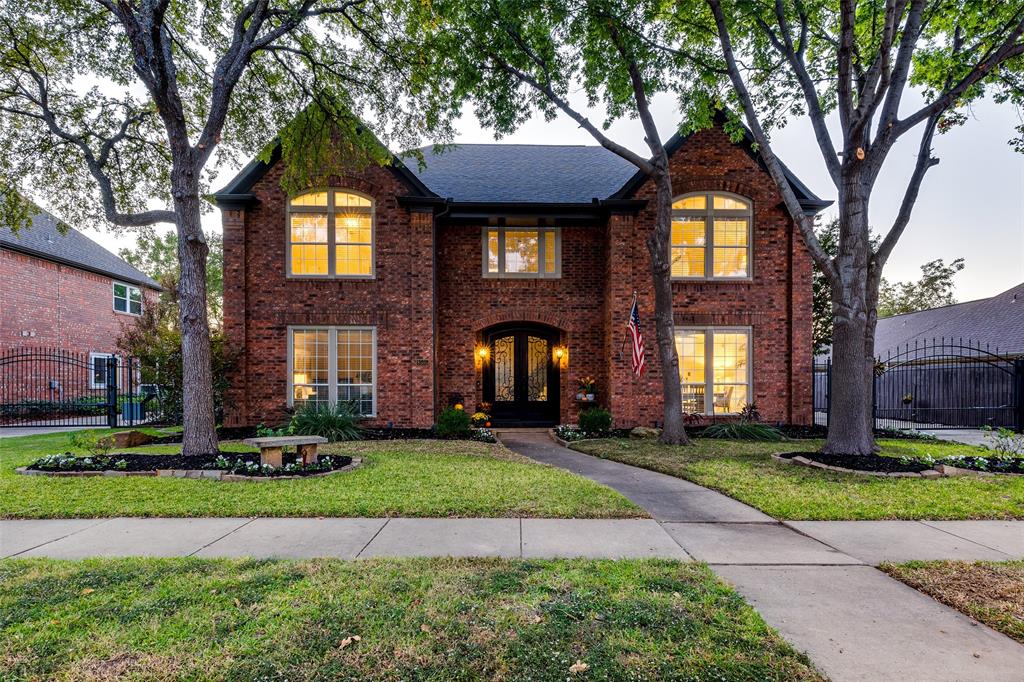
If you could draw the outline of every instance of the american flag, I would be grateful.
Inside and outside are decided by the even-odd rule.
[[[632,368],[634,373],[637,377],[641,377],[645,368],[645,352],[642,333],[640,329],[640,321],[638,311],[638,302],[637,297],[634,293],[634,297],[627,326],[629,330],[632,341]]]

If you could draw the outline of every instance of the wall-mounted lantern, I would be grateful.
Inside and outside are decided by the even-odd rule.
[[[568,351],[566,347],[562,345],[558,345],[553,348],[553,361],[556,367],[560,369],[567,367],[568,363]]]

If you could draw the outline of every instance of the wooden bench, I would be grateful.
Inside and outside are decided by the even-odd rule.
[[[261,465],[269,465],[274,468],[280,468],[283,463],[283,447],[295,445],[302,464],[313,464],[317,462],[317,445],[328,443],[326,438],[318,436],[285,436],[283,437],[261,437],[246,439],[242,442],[248,445],[259,448]]]

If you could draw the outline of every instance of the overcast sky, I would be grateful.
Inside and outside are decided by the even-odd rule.
[[[886,277],[892,281],[918,278],[920,265],[931,260],[965,257],[967,266],[956,278],[956,296],[962,301],[990,296],[1024,281],[1024,155],[1016,154],[1006,143],[1020,119],[1013,107],[985,101],[975,107],[967,124],[935,139],[934,151],[941,163],[929,171],[909,225],[886,267]],[[773,136],[775,151],[810,188],[823,198],[835,199],[836,193],[826,172],[806,118],[800,118]],[[875,230],[886,230],[897,211],[915,159],[917,140],[912,135],[894,149],[876,186],[870,213]],[[590,135],[564,116],[548,123],[537,117],[500,142],[542,144],[595,144]],[[608,132],[612,138],[647,155],[640,123],[625,119],[614,124]],[[471,113],[462,117],[456,142],[471,143],[494,142],[494,134],[481,128]],[[677,107],[670,98],[655,100],[653,110],[666,140],[678,123]],[[112,249],[131,244],[131,235],[89,232],[89,236]],[[218,189],[236,173],[238,168],[223,168],[214,184]],[[208,228],[219,229],[219,212],[215,211],[203,219]],[[916,102],[908,101],[902,112],[907,113]]]

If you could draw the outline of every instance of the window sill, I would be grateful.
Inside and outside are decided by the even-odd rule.
[[[112,312],[117,315],[121,315],[136,318],[142,317],[142,313],[134,313],[122,311],[114,310]]]
[[[693,283],[753,283],[753,277],[724,277],[720,278],[682,277],[672,277],[670,281],[674,284]]]
[[[286,280],[297,281],[376,281],[375,275],[352,275],[348,276],[344,275],[286,275]]]

